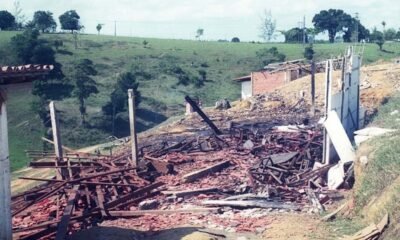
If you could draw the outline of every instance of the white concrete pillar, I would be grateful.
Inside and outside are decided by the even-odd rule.
[[[132,89],[128,89],[128,105],[129,111],[130,131],[131,139],[132,157],[132,161],[131,163],[133,167],[137,167],[138,165],[137,145],[137,138],[135,122],[135,97]]]
[[[63,153],[61,140],[58,126],[59,124],[57,116],[55,106],[55,104],[52,100],[49,105],[52,129],[54,146],[56,158],[57,158],[56,162],[56,166],[58,165],[58,161],[63,161]],[[62,170],[59,169],[61,168],[57,168],[56,171],[56,175],[57,179],[63,179],[64,175]]]
[[[6,104],[0,100],[0,239],[5,240],[12,240],[11,201],[10,176],[10,166],[9,157],[8,140],[7,117],[6,108]]]

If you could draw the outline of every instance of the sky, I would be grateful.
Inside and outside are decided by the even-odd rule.
[[[305,16],[306,22],[306,27],[312,27],[312,17],[321,10],[326,10],[330,8],[339,8],[353,16],[358,13],[362,24],[369,29],[375,27],[382,29],[381,21],[387,22],[386,28],[392,27],[396,29],[400,28],[400,0],[394,0],[252,0],[111,0],[19,0],[23,12],[28,20],[32,18],[34,12],[40,10],[53,11],[55,19],[58,23],[58,16],[68,10],[76,10],[81,18],[81,22],[85,27],[85,33],[96,33],[96,27],[98,23],[104,24],[102,34],[114,35],[115,26],[117,35],[122,36],[153,37],[157,38],[194,39],[198,28],[204,29],[203,40],[213,40],[224,39],[229,40],[234,37],[238,37],[243,41],[260,41],[260,26],[265,10],[271,11],[272,16],[276,21],[278,30],[285,30],[298,26]],[[0,10],[14,11],[13,0],[0,0]]]

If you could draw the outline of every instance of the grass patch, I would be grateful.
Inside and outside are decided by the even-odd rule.
[[[140,119],[140,130],[145,130],[158,124],[166,118],[180,114],[184,111],[184,96],[189,95],[201,98],[204,106],[213,106],[215,101],[225,98],[232,101],[240,98],[240,85],[232,80],[262,67],[262,59],[256,58],[256,52],[266,48],[275,47],[286,56],[288,60],[303,58],[303,46],[299,44],[271,43],[230,43],[183,40],[103,36],[93,35],[79,35],[78,49],[75,48],[72,34],[43,34],[40,38],[47,40],[49,44],[53,44],[57,40],[64,43],[58,48],[56,58],[63,66],[64,73],[70,78],[75,62],[82,58],[88,58],[93,61],[99,74],[95,79],[98,84],[99,94],[90,97],[87,102],[89,118],[97,122],[102,119],[101,108],[108,100],[119,73],[138,69],[144,72],[147,77],[139,78],[139,89],[144,99],[140,107],[144,110],[138,114]],[[28,109],[33,96],[26,91],[12,91],[10,95],[9,105],[10,131],[10,140],[12,168],[14,170],[23,166],[27,160],[23,151],[27,149],[40,149],[42,144],[40,138],[43,132],[36,116]],[[61,129],[64,145],[77,148],[102,142],[111,133],[98,128],[82,129],[79,125],[79,117],[76,99],[70,98],[56,104],[63,111]],[[396,54],[379,51],[377,44],[366,44],[363,61],[368,63],[383,59],[391,59],[400,53],[400,43],[385,44],[385,49]],[[192,76],[199,76],[199,70],[205,70],[207,78],[204,86],[200,87],[177,85],[178,78],[169,72],[171,68],[179,67]],[[318,59],[338,56],[344,52],[348,44],[339,43],[337,44],[315,44],[314,48]],[[9,40],[19,32],[0,31],[0,65],[14,64],[15,60],[10,57]],[[29,129],[17,127],[23,121],[28,121],[34,129]],[[145,39],[149,44],[143,45]],[[127,135],[128,131],[119,133]]]

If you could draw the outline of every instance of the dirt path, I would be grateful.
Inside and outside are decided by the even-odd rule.
[[[319,221],[319,215],[299,214],[283,214],[281,215],[276,215],[275,219],[272,223],[268,225],[267,229],[264,233],[262,239],[275,240],[279,240],[294,239],[298,240],[321,239],[327,239],[327,230],[322,227]]]

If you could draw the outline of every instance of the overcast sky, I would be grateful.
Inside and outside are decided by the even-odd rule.
[[[64,12],[73,9],[77,11],[81,18],[86,33],[96,33],[95,26],[99,23],[105,24],[101,33],[114,35],[114,21],[117,21],[117,35],[166,38],[193,39],[197,28],[204,28],[204,39],[214,40],[221,39],[230,39],[235,36],[246,41],[259,40],[259,28],[264,9],[271,10],[272,16],[277,20],[277,29],[282,30],[298,26],[304,15],[306,19],[306,27],[312,27],[311,18],[322,9],[339,8],[354,16],[357,11],[360,17],[361,23],[370,29],[374,27],[382,28],[380,23],[384,20],[387,24],[387,28],[392,27],[398,29],[400,25],[400,0],[394,0],[185,0],[57,0],[20,0],[23,11],[27,18],[31,19],[36,10],[47,10],[53,12],[58,23],[58,16]],[[14,0],[0,0],[0,10],[7,10],[13,13],[14,9],[13,4]]]

